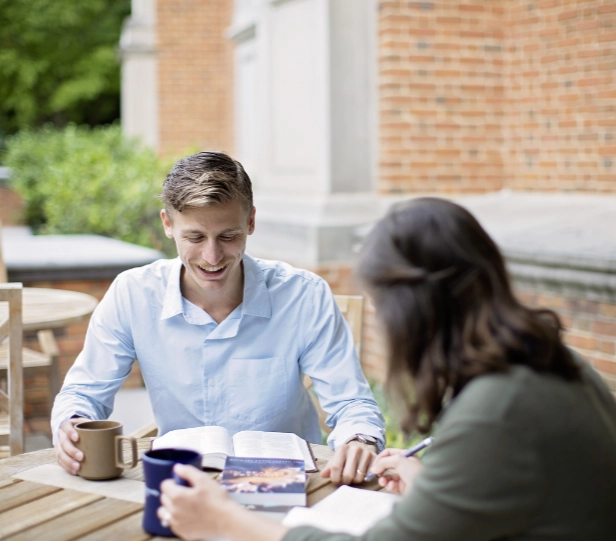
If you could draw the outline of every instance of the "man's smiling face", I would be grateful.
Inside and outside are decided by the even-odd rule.
[[[209,205],[205,207],[185,209],[182,213],[171,209],[168,214],[164,209],[161,213],[166,236],[174,239],[180,258],[184,266],[182,277],[182,291],[188,298],[193,295],[199,296],[226,290],[226,294],[232,294],[243,285],[241,263],[246,247],[247,237],[254,231],[255,217],[254,207],[249,214],[239,201],[233,200],[226,203]]]

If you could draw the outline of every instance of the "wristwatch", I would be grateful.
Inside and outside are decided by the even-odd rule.
[[[374,437],[369,435],[361,434],[357,434],[352,437],[348,439],[346,443],[354,441],[358,441],[360,443],[374,446],[378,453],[378,440]]]

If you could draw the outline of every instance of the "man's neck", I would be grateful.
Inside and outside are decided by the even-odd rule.
[[[243,266],[237,280],[233,283],[229,283],[223,288],[219,290],[206,290],[192,286],[186,285],[183,268],[180,280],[182,295],[189,301],[205,311],[219,324],[228,317],[243,300],[244,279]]]

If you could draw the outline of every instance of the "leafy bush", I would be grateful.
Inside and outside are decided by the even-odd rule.
[[[57,129],[49,125],[37,131],[23,130],[8,140],[3,164],[11,168],[11,185],[25,201],[26,220],[35,232],[68,234],[83,233],[99,234],[141,245],[161,249],[170,254],[174,254],[174,247],[164,235],[159,216],[161,204],[157,199],[165,174],[171,168],[171,162],[159,160],[152,150],[141,147],[136,140],[125,138],[118,126],[90,128],[71,125],[63,129]]]
[[[120,101],[120,66],[116,55],[123,22],[130,13],[131,0],[0,0],[0,138],[28,127],[40,126],[47,121],[62,126],[69,122],[94,124],[103,124],[118,118]]]
[[[382,385],[375,381],[370,381],[370,386],[375,399],[384,417],[386,428],[386,447],[391,448],[409,448],[423,440],[427,435],[415,434],[408,437],[401,431],[388,403],[385,392]],[[322,443],[327,446],[327,441],[328,433],[322,430]],[[423,451],[417,454],[419,458],[423,455]],[[311,392],[314,392],[314,388],[311,386]]]
[[[400,429],[398,424],[392,412],[382,385],[376,382],[370,382],[371,389],[375,398],[383,414],[386,425],[386,446],[392,448],[408,448],[426,437],[418,434],[407,438]]]

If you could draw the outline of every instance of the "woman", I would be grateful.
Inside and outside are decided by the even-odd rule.
[[[381,478],[381,484],[406,495],[390,514],[360,538],[372,541],[460,540],[559,540],[604,541],[616,539],[616,402],[598,375],[561,343],[559,318],[551,311],[525,308],[513,296],[502,257],[493,241],[469,212],[454,203],[434,198],[420,198],[396,207],[370,232],[358,265],[358,273],[371,295],[384,328],[389,349],[387,388],[404,412],[402,426],[407,432],[433,430],[435,442],[425,455],[423,468],[416,459],[403,458],[400,451],[385,450],[375,461],[371,470],[379,476],[391,468],[396,471]],[[190,482],[192,489],[164,483],[161,516],[167,516],[174,530],[185,539],[222,537],[234,540],[341,541],[354,538],[306,527],[291,530],[236,506],[218,486],[196,469],[178,466],[176,472]]]

